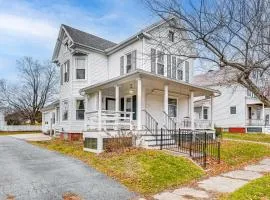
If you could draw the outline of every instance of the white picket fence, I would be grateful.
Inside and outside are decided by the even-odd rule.
[[[0,126],[0,131],[41,131],[41,129],[42,129],[40,125],[6,125],[4,126]]]

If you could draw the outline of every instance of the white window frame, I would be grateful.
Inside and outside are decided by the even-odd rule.
[[[157,50],[157,51],[156,55],[157,53],[156,66],[156,74],[160,75],[165,75],[165,62],[163,61],[165,61],[164,57],[165,59],[165,54],[161,51]],[[159,73],[159,65],[163,66],[163,73],[161,73],[163,74]]]
[[[69,63],[69,68],[70,66],[70,60],[66,60],[63,65],[63,83],[68,83],[70,79],[70,77],[68,73],[68,61]],[[64,75],[67,74],[67,76]],[[67,79],[68,76],[68,81]],[[70,72],[70,69],[69,70]]]
[[[62,121],[68,121],[69,119],[69,101],[67,100],[63,100],[62,102],[61,117]],[[65,113],[67,110],[67,118],[64,118]],[[67,104],[67,109],[65,109],[65,104]]]
[[[82,119],[78,119],[77,116],[77,111],[82,111],[83,110],[85,112],[85,100],[81,98],[77,98],[75,101],[75,110],[76,116],[75,116],[77,121],[83,121],[85,117],[85,113],[84,115],[84,118]],[[83,101],[84,107],[84,109],[78,109],[77,108],[77,102],[79,101]]]
[[[126,59],[125,66],[125,74],[127,74],[131,72],[132,70],[132,51],[131,51],[125,54],[125,61]],[[128,65],[128,60],[128,56],[130,56],[130,64]],[[129,69],[131,71],[128,71],[128,66],[131,67]]]
[[[209,118],[209,111],[208,107],[203,107],[202,114],[202,119],[204,120],[208,120]],[[205,114],[204,110],[205,111],[206,109],[206,115]],[[206,118],[204,117],[206,116]]]
[[[178,117],[178,98],[170,96],[168,98],[168,116],[169,114],[169,106],[173,104],[171,104],[169,103],[169,99],[173,99],[176,100],[176,106],[175,104],[176,108],[176,116],[169,116],[175,119]]]
[[[85,56],[76,56],[74,60],[75,64],[75,80],[79,81],[82,80],[80,81],[86,80],[87,74],[87,57]],[[78,79],[77,74],[77,69],[85,69],[84,70],[84,79]],[[84,60],[84,68],[79,67],[81,68],[79,68],[78,63],[77,61],[81,59],[82,60]]]

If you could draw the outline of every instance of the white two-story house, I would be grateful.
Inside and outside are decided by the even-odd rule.
[[[236,83],[233,79],[234,74],[227,70],[224,69],[215,71],[210,71],[207,73],[198,75],[194,77],[193,82],[203,86],[218,90],[222,93],[213,100],[213,119],[215,126],[223,128],[227,131],[232,132],[239,133],[257,132],[270,133],[270,122],[269,118],[270,114],[270,108],[266,106],[251,92],[242,86]],[[208,119],[209,115],[208,111],[211,106],[211,101],[207,98],[198,98],[195,102],[195,119]]]
[[[55,131],[70,138],[75,138],[85,131],[106,131],[123,129],[138,130],[150,130],[162,128],[213,129],[212,109],[210,109],[209,120],[194,120],[194,97],[207,96],[212,99],[217,91],[200,86],[191,83],[193,76],[193,66],[194,60],[177,56],[178,40],[186,35],[171,29],[167,21],[161,20],[118,44],[70,27],[66,25],[61,25],[52,59],[61,69],[60,97],[58,103],[48,109],[44,108],[43,116],[55,116],[55,120],[47,120],[47,127],[43,122],[44,132],[48,131],[48,127],[54,127]],[[191,48],[187,50],[187,54],[191,54],[195,51]],[[54,122],[53,126],[49,125],[50,121]]]

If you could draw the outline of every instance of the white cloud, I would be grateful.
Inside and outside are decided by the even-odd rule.
[[[41,19],[37,19],[24,17],[15,15],[7,14],[0,14],[0,31],[14,35],[21,34],[19,35],[25,36],[36,37],[40,39],[52,39],[56,37],[58,29],[48,22]]]

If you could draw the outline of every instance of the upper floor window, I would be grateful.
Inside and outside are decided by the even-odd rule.
[[[160,51],[158,51],[157,54],[157,73],[161,75],[164,75],[164,53]]]
[[[236,114],[236,106],[231,106],[230,109],[230,114]]]
[[[64,70],[63,68],[64,72],[64,82],[69,82],[69,77],[70,65],[70,61],[69,60],[65,62],[64,65]]]
[[[64,121],[68,120],[68,109],[69,111],[68,106],[68,102],[66,99],[64,102],[63,100],[62,107],[62,120]]]
[[[126,55],[126,73],[127,73],[131,72],[132,66],[132,62],[130,61],[132,61],[131,57],[132,59],[131,53],[130,53]]]
[[[203,108],[203,119],[206,120],[208,119],[208,108]]]
[[[174,32],[173,31],[169,31],[168,38],[169,36],[169,41],[174,42]]]
[[[76,103],[76,120],[84,120],[84,113],[85,111],[84,100],[77,100]]]
[[[86,59],[84,58],[76,58],[76,79],[85,79],[85,73],[86,63]]]
[[[190,71],[189,66],[189,62],[187,61],[185,61],[185,81],[188,82],[189,82]]]
[[[179,80],[183,80],[183,69],[182,65],[183,59],[182,61],[179,57],[177,60],[177,79]]]

